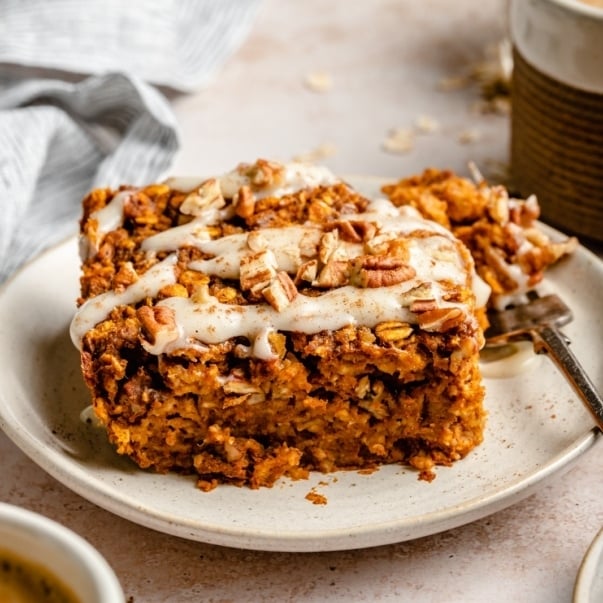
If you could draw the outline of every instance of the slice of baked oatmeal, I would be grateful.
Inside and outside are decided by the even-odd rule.
[[[283,165],[262,160],[207,180],[174,180],[137,189],[95,190],[86,197],[81,225],[83,264],[80,305],[71,327],[72,337],[81,350],[83,374],[91,393],[94,410],[119,453],[130,456],[141,468],[197,474],[200,488],[208,490],[223,482],[254,487],[271,486],[280,476],[305,477],[310,470],[371,469],[385,463],[402,463],[417,468],[421,477],[431,479],[434,466],[460,460],[482,441],[485,417],[478,359],[483,340],[480,320],[486,300],[468,248],[444,226],[421,216],[417,210],[385,199],[370,200],[323,168],[299,164]]]

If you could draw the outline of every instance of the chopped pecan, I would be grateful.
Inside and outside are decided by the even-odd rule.
[[[312,258],[316,256],[318,252],[318,246],[320,238],[320,232],[315,230],[311,230],[306,232],[305,232],[301,238],[299,245],[300,256],[303,257]]]
[[[311,283],[316,279],[318,270],[318,262],[315,258],[314,260],[309,260],[301,264],[299,268],[295,277],[295,282],[298,283],[303,280]]]
[[[334,257],[338,251],[339,247],[339,235],[337,229],[332,231],[326,232],[321,236],[318,248],[318,257],[321,263],[326,264],[328,263],[330,259],[343,259]]]
[[[333,223],[333,225],[339,232],[341,239],[349,242],[358,243],[371,240],[375,235],[377,228],[375,224],[371,222],[356,220],[340,220]]]
[[[432,285],[428,282],[423,282],[405,292],[403,296],[407,304],[409,305],[417,300],[434,300],[434,294]]]
[[[365,243],[365,248],[368,253],[375,255],[384,255],[388,253],[390,243],[398,236],[395,232],[387,232],[385,233],[379,233]]]
[[[410,311],[417,314],[437,309],[438,305],[435,299],[420,298],[414,300],[410,306]]]
[[[169,308],[162,306],[142,306],[137,311],[137,317],[141,324],[143,337],[146,338],[142,342],[143,347],[151,353],[158,354],[163,352],[166,345],[173,342],[179,338],[179,331],[174,312]]]
[[[295,285],[289,276],[286,271],[279,271],[267,287],[262,290],[263,295],[273,308],[280,312],[290,304],[295,298],[298,292]]]
[[[255,211],[255,197],[249,186],[243,185],[239,190],[234,197],[233,202],[234,210],[236,215],[244,219],[251,217]]]
[[[218,179],[212,178],[202,183],[198,190],[187,195],[180,207],[180,212],[184,214],[196,216],[201,214],[204,209],[210,206],[221,208],[225,205],[225,201],[222,195]]]
[[[240,263],[240,283],[242,290],[249,290],[254,293],[258,293],[270,284],[272,280],[276,275],[277,262],[272,250],[263,250],[242,256]]]
[[[360,256],[352,260],[350,281],[354,286],[373,288],[391,286],[411,279],[417,274],[414,268],[399,258],[386,256],[370,256]]]
[[[443,307],[423,312],[418,314],[418,321],[419,325],[423,330],[435,332],[444,332],[461,324],[465,318],[465,314],[461,308],[457,307]]]
[[[502,226],[508,223],[510,216],[508,195],[505,188],[501,186],[491,187],[490,192],[490,197],[487,208],[487,211],[489,215],[494,221]]]
[[[244,165],[240,166],[241,172],[248,177],[251,182],[254,189],[264,188],[277,185],[281,183],[284,177],[284,166],[278,163],[259,158],[253,165]]]
[[[364,246],[367,253],[378,256],[393,256],[401,260],[408,262],[410,258],[410,244],[408,239],[404,237],[400,237],[397,233],[382,233],[369,240],[365,241]]]
[[[323,288],[333,288],[345,285],[349,282],[350,272],[350,267],[349,262],[342,260],[330,260],[323,268],[320,272],[316,281],[314,281],[312,285]]]

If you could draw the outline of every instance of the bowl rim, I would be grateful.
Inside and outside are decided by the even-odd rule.
[[[62,549],[79,560],[87,573],[98,595],[98,603],[114,603],[124,601],[125,596],[120,583],[115,573],[107,561],[96,548],[84,538],[71,529],[54,520],[39,513],[10,503],[0,502],[0,526],[5,525],[15,529],[21,529],[31,534],[37,533],[44,536],[52,543],[57,545],[57,555]],[[1,549],[10,552],[10,544],[0,546]],[[61,577],[68,585],[68,580]]]
[[[591,5],[586,2],[582,2],[581,0],[547,0],[552,4],[559,6],[571,12],[599,20],[603,20],[603,8]]]

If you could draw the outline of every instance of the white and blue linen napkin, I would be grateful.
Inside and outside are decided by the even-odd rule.
[[[149,183],[167,172],[179,147],[178,127],[169,102],[154,85],[186,92],[208,85],[218,69],[243,40],[250,29],[260,0],[28,0],[0,0],[0,283],[31,257],[77,230],[81,198],[94,187]]]

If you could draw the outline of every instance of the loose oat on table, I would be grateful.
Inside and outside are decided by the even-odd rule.
[[[297,154],[293,158],[294,162],[309,163],[316,163],[328,158],[337,154],[338,150],[336,145],[329,142],[325,142],[306,152]]]
[[[330,73],[323,71],[314,71],[307,74],[304,79],[304,83],[307,88],[314,92],[322,93],[330,91],[333,86],[333,79]]]
[[[397,154],[404,154],[413,150],[415,142],[415,131],[411,128],[398,127],[391,130],[382,144],[382,148],[387,152]]]

